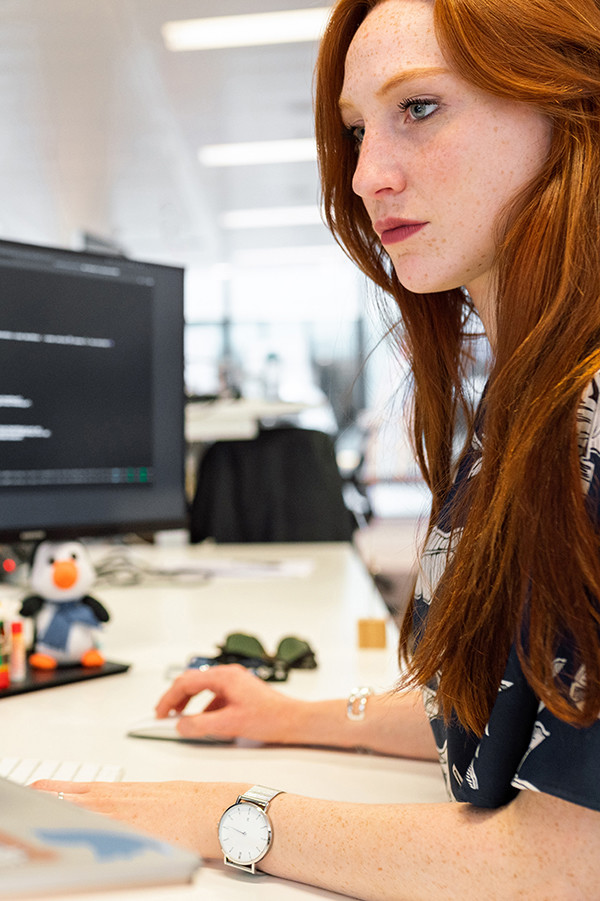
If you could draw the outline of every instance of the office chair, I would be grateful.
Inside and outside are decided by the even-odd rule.
[[[323,432],[286,426],[262,430],[256,439],[241,441],[218,441],[209,447],[199,464],[197,485],[190,513],[190,538],[193,544],[210,537],[221,543],[328,541],[350,541],[358,523],[344,504],[341,477],[336,464],[333,440]]]

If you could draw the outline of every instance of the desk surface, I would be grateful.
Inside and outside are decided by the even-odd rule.
[[[357,622],[360,617],[385,616],[383,606],[368,574],[350,546],[343,544],[314,544],[177,548],[133,547],[131,553],[153,567],[247,561],[253,565],[273,561],[297,561],[298,575],[232,574],[205,581],[151,580],[134,587],[111,587],[100,583],[94,593],[112,613],[102,641],[107,658],[133,664],[129,673],[2,699],[3,756],[58,758],[123,765],[127,780],[235,780],[274,785],[316,797],[380,803],[446,800],[442,777],[436,764],[337,750],[247,745],[205,746],[129,738],[125,734],[130,725],[152,712],[155,701],[168,685],[167,669],[181,664],[193,653],[213,653],[228,632],[242,631],[259,636],[267,650],[275,649],[282,636],[293,634],[307,639],[316,651],[319,667],[312,671],[293,671],[280,690],[300,697],[321,698],[345,696],[354,685],[368,684],[381,691],[393,686],[397,673],[395,658],[396,628],[388,622],[388,647],[384,650],[358,650]],[[279,900],[339,896],[268,877],[251,878],[212,863],[200,868],[193,886],[82,896],[86,901],[142,898],[146,901],[273,898]],[[16,590],[2,587],[0,597],[6,607],[15,599]],[[106,547],[91,548],[95,561],[106,554]]]
[[[191,443],[221,440],[236,440],[256,438],[261,420],[274,420],[295,415],[307,409],[310,405],[302,402],[271,401],[256,399],[231,399],[221,398],[213,401],[203,402],[187,402],[185,413],[185,426],[186,440]]]

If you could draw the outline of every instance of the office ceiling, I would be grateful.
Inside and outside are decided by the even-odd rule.
[[[269,207],[310,207],[319,200],[316,162],[305,162],[225,168],[203,168],[198,159],[198,149],[205,144],[312,137],[312,75],[317,48],[314,42],[217,50],[174,52],[165,49],[160,28],[165,21],[329,5],[324,0],[71,0],[0,0],[0,238],[79,247],[83,232],[114,242],[134,257],[188,264],[226,263],[281,247],[331,248],[332,240],[322,224],[228,230],[220,226],[223,212]]]

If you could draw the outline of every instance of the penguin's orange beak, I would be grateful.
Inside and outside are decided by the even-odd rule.
[[[53,580],[56,586],[62,589],[67,590],[73,586],[77,580],[78,576],[78,570],[75,561],[71,560],[64,560],[62,561],[56,561],[53,565]]]

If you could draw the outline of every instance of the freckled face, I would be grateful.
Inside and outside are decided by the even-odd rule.
[[[428,0],[383,0],[367,17],[355,35],[348,51],[340,107],[344,124],[353,131],[359,150],[353,182],[354,191],[360,196],[404,286],[418,293],[466,286],[485,320],[485,306],[492,308],[493,264],[495,253],[495,224],[506,205],[540,170],[550,147],[550,124],[542,114],[526,104],[498,98],[477,89],[449,69],[436,40],[433,23],[433,4]]]

